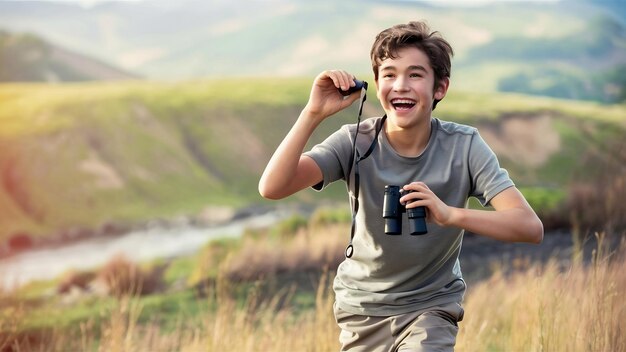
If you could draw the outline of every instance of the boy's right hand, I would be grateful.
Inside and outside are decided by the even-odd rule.
[[[356,92],[346,97],[341,94],[338,89],[346,90],[355,85],[354,81],[355,77],[345,71],[339,70],[330,70],[320,73],[315,79],[311,91],[309,101],[304,110],[313,118],[320,121],[346,108],[360,98],[360,92]]]

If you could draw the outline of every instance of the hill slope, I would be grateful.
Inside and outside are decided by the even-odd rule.
[[[162,216],[196,213],[208,205],[238,206],[262,202],[256,190],[258,178],[275,147],[284,136],[306,102],[310,85],[308,80],[229,79],[176,83],[131,83],[40,85],[0,85],[0,239],[19,232],[43,234],[78,226],[97,227],[107,222],[136,221]],[[483,95],[451,92],[435,113],[439,117],[477,126],[520,186],[560,192],[575,178],[595,177],[593,172],[602,173],[610,159],[624,157],[607,151],[623,149],[623,136],[626,131],[626,108],[510,95]],[[320,141],[342,124],[354,122],[356,106],[321,124],[311,144]],[[324,198],[346,199],[342,184],[319,195],[307,191],[292,200],[318,201]],[[372,116],[381,112],[373,96],[365,109],[365,115]]]
[[[51,82],[105,80],[124,80],[137,78],[138,77],[109,65],[51,44],[32,34],[15,34],[0,30],[0,82],[37,82],[46,81]]]
[[[491,1],[475,6],[462,6],[462,2],[394,1],[317,1],[285,0],[268,2],[243,0],[198,2],[185,0],[174,2],[109,2],[89,7],[65,3],[0,1],[0,28],[36,33],[55,43],[153,79],[192,79],[200,77],[249,76],[312,76],[326,68],[344,68],[364,78],[371,77],[369,50],[375,35],[381,30],[395,24],[412,20],[426,20],[451,41],[456,53],[453,66],[454,83],[464,90],[517,92],[577,99],[590,99],[611,102],[626,99],[625,82],[616,78],[626,70],[626,21],[622,16],[624,5],[618,2],[594,1],[524,2]]]

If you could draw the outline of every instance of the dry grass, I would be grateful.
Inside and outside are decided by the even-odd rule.
[[[322,233],[310,233],[305,229],[300,230],[291,240],[280,243],[273,241],[261,241],[254,239],[245,239],[240,250],[227,257],[221,266],[227,278],[233,281],[248,281],[262,278],[284,272],[294,272],[312,270],[319,270],[323,268],[336,268],[343,258],[344,249],[347,242],[347,230],[345,225],[327,226]]]
[[[314,309],[298,311],[293,303],[295,286],[280,287],[269,297],[252,288],[243,302],[236,299],[237,283],[231,279],[236,272],[239,279],[247,272],[236,258],[223,262],[210,294],[200,299],[210,301],[208,306],[217,308],[200,313],[200,319],[181,314],[174,328],[164,329],[157,319],[139,319],[143,309],[138,290],[130,290],[135,295],[119,295],[114,307],[103,312],[104,323],[83,322],[76,332],[50,331],[34,340],[22,337],[10,329],[23,317],[24,307],[0,304],[0,350],[17,351],[30,350],[53,351],[79,350],[110,351],[338,351],[338,330],[332,312],[334,297],[330,284],[333,274],[324,274],[318,283]],[[620,324],[626,317],[626,302],[620,297],[626,290],[626,275],[622,269],[626,264],[626,245],[612,252],[600,245],[591,264],[585,266],[578,262],[565,269],[561,263],[534,264],[511,274],[496,271],[490,279],[469,288],[464,306],[467,311],[458,336],[457,350],[462,352],[481,351],[626,351],[626,336]],[[297,270],[316,263],[328,263],[327,254],[338,249],[342,253],[346,230],[338,227],[331,230],[321,228],[296,236],[283,250],[276,247],[261,248],[253,241],[238,248],[238,259],[249,259],[249,266],[262,265],[276,271],[280,268]],[[12,297],[2,297],[6,303]],[[133,272],[131,264],[126,271]]]
[[[16,301],[15,297],[0,290],[0,351],[10,350],[12,344],[15,342],[19,335],[18,327],[20,323],[24,318],[25,314],[25,309],[23,304]]]
[[[164,267],[158,267],[142,268],[137,264],[123,255],[117,255],[107,262],[98,272],[94,282],[95,286],[100,286],[100,290],[104,293],[118,297],[132,296],[137,295],[144,295],[157,292],[163,287],[162,277]]]
[[[620,323],[626,319],[626,303],[621,296],[626,290],[626,275],[623,270],[626,261],[623,256],[624,250],[623,245],[621,250],[610,255],[603,254],[601,250],[596,252],[592,265],[586,268],[578,263],[564,271],[558,263],[553,261],[543,266],[535,266],[526,271],[508,277],[496,272],[490,279],[471,288],[465,303],[466,319],[462,323],[458,339],[457,351],[602,351],[613,352],[626,351],[626,336]],[[622,258],[613,258],[621,252]]]
[[[277,293],[274,297],[262,302],[257,302],[257,298],[253,293],[248,299],[243,309],[238,309],[235,302],[230,294],[227,281],[220,281],[217,294],[218,308],[215,316],[207,316],[193,340],[183,345],[181,350],[187,351],[334,351],[338,349],[337,337],[339,333],[333,318],[332,307],[334,300],[333,294],[328,285],[328,276],[324,276],[320,281],[317,293],[315,310],[295,313],[290,306],[280,307],[283,300],[292,293],[293,289],[287,289]]]

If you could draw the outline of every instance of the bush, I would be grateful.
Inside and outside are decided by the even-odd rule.
[[[239,282],[256,280],[273,276],[277,274],[310,271],[322,271],[326,269],[334,270],[344,258],[344,250],[348,237],[348,224],[344,225],[330,225],[306,232],[299,231],[297,234],[293,234],[286,239],[278,242],[248,238],[243,240],[241,246],[235,251],[229,253],[220,266],[220,273],[230,281]]]
[[[306,230],[308,226],[309,220],[299,215],[295,215],[291,217],[282,221],[272,228],[271,231],[272,238],[280,240],[287,240],[292,237],[301,230]]]
[[[63,275],[59,282],[57,286],[57,292],[62,294],[67,293],[74,287],[84,291],[88,289],[89,285],[94,279],[96,277],[96,273],[91,271],[79,271],[71,270]]]
[[[120,297],[134,295],[140,295],[153,293],[157,291],[163,286],[162,275],[165,267],[155,267],[143,270],[139,266],[122,255],[118,255],[113,258],[100,269],[97,275],[97,280],[103,284],[107,293],[116,297]]]
[[[198,254],[196,258],[196,263],[192,271],[187,280],[187,286],[196,286],[201,285],[216,278],[219,272],[219,268],[226,258],[229,253],[238,252],[241,245],[239,240],[235,239],[223,239],[209,242]],[[250,238],[258,238],[255,231],[255,235]]]
[[[593,182],[582,182],[574,183],[570,186],[570,190],[567,202],[567,208],[569,209],[571,222],[575,228],[586,230],[590,232],[597,231],[604,229],[610,234],[626,229],[626,204],[623,199],[626,199],[626,175],[622,174],[608,174]]]
[[[326,208],[322,207],[317,209],[312,215],[311,218],[310,223],[312,227],[318,227],[327,225],[342,224],[347,224],[351,223],[352,216],[348,208]]]

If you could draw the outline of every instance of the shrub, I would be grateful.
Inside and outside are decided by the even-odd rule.
[[[107,293],[116,297],[130,296],[154,293],[163,286],[162,275],[165,267],[154,267],[143,270],[136,264],[122,255],[118,255],[113,258],[102,267],[97,274],[97,280],[103,284]]]
[[[321,227],[326,225],[343,224],[348,224],[351,222],[352,216],[349,209],[345,208],[339,208],[321,207],[316,210],[311,216],[310,223],[312,228]]]
[[[196,264],[187,280],[187,286],[193,286],[202,285],[208,281],[214,280],[216,278],[219,271],[219,267],[229,253],[237,251],[240,246],[240,241],[235,239],[223,239],[209,242],[198,254],[196,258]]]
[[[297,233],[302,230],[307,229],[308,225],[308,219],[300,215],[295,215],[282,221],[277,224],[271,229],[270,233],[272,237],[280,241],[283,240],[287,240],[292,237]]]
[[[10,251],[21,251],[29,249],[34,246],[34,242],[32,238],[28,233],[23,232],[19,232],[12,235],[8,240],[8,247]]]
[[[622,173],[607,173],[594,182],[581,182],[570,184],[570,190],[567,202],[567,207],[570,213],[570,219],[573,226],[585,233],[606,229],[607,233],[610,235],[626,228],[626,203],[623,202],[626,197],[626,175]]]
[[[87,290],[90,284],[96,276],[95,272],[91,271],[80,271],[72,270],[65,273],[61,278],[57,286],[57,293],[67,293],[74,287],[75,287],[81,290]]]

